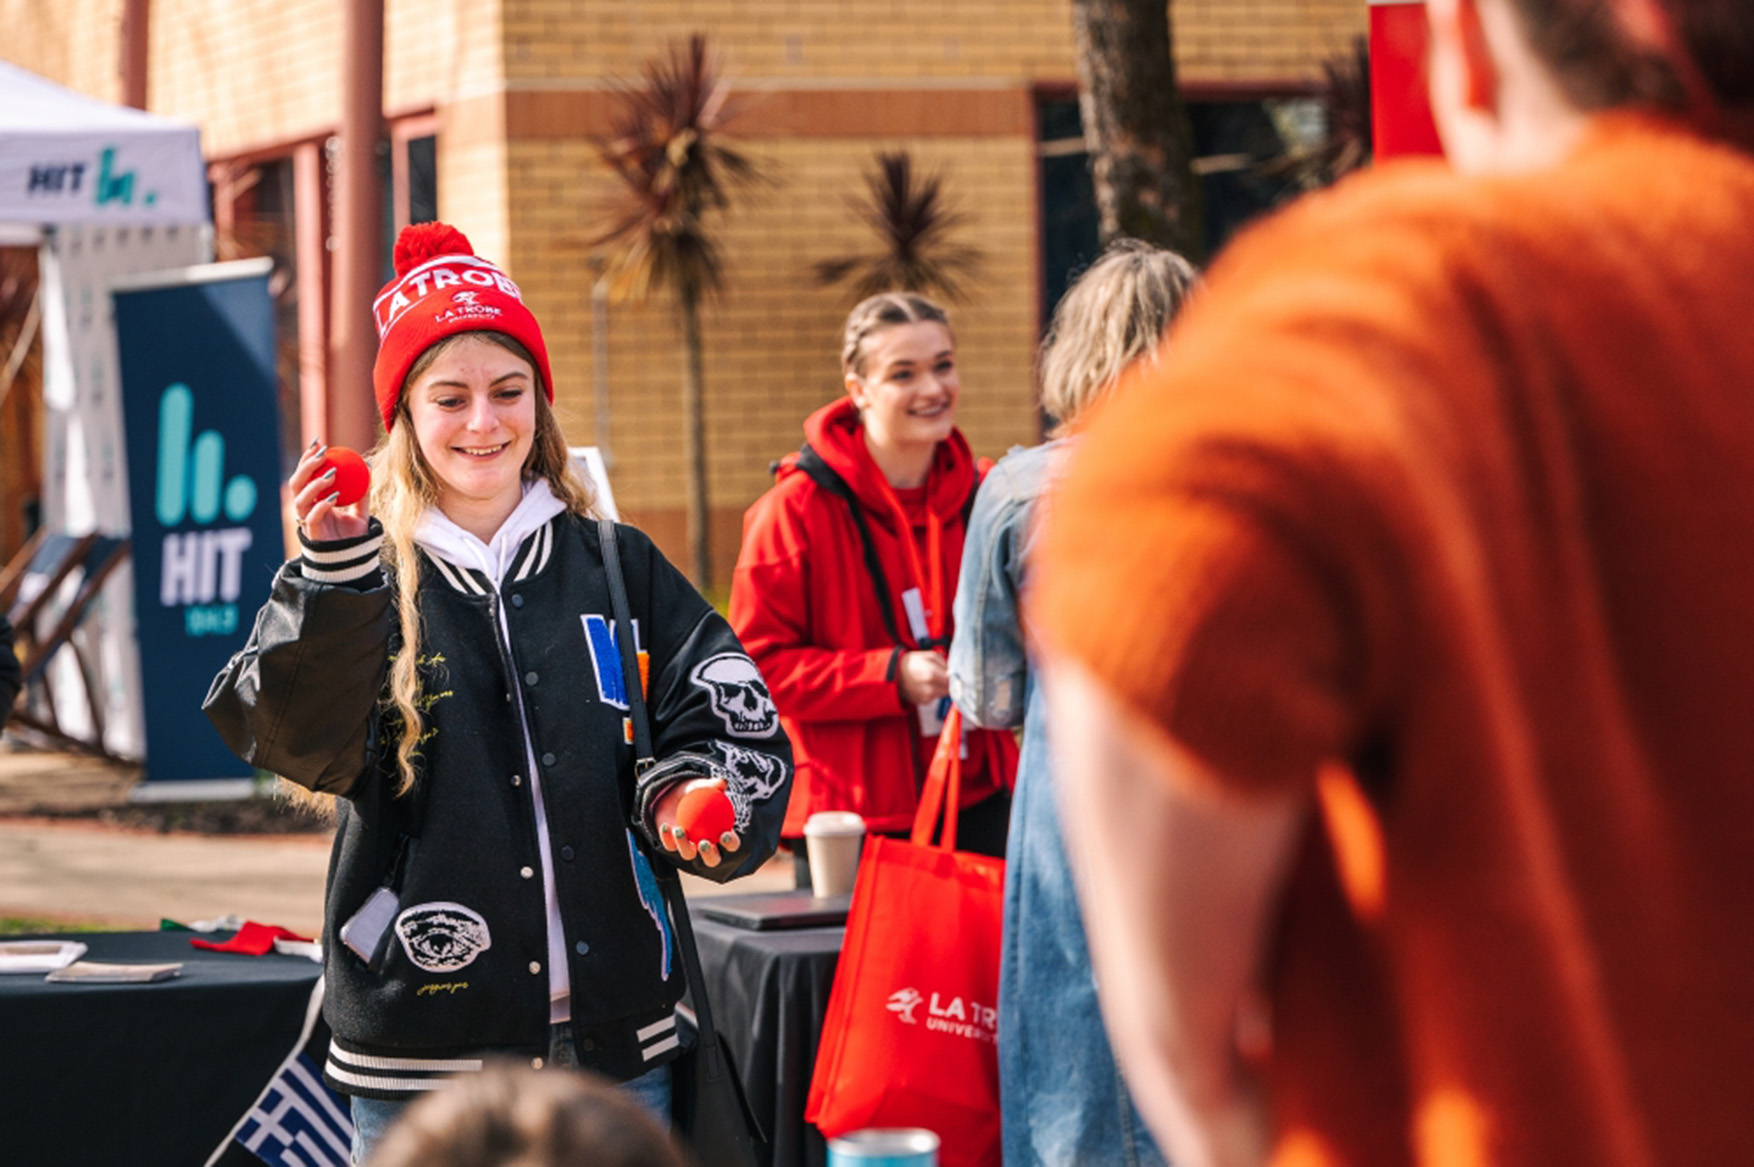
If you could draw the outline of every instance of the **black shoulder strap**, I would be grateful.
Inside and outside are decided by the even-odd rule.
[[[876,592],[884,624],[892,642],[898,645],[906,643],[899,634],[893,602],[881,560],[878,555],[864,512],[851,487],[809,444],[805,443],[796,462],[797,468],[824,489],[842,499],[848,507],[859,535],[869,576]]]
[[[616,628],[633,731],[636,772],[641,772],[655,762],[647,710],[639,669],[625,579],[621,567],[616,524],[610,519],[599,519],[599,532]],[[650,864],[664,894],[684,964],[685,973],[695,1008],[701,1048],[712,1047],[716,1034],[686,900],[677,872],[670,864],[657,859]]]

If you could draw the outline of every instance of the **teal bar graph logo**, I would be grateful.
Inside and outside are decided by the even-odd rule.
[[[164,528],[176,528],[192,521],[200,529],[168,532],[164,537],[159,596],[164,607],[185,606],[185,628],[190,636],[228,634],[237,629],[242,560],[254,539],[248,526],[218,525],[222,518],[230,524],[244,524],[257,508],[259,492],[254,478],[241,474],[225,480],[225,440],[216,429],[194,433],[194,394],[186,384],[174,383],[164,390],[160,400],[155,515]]]

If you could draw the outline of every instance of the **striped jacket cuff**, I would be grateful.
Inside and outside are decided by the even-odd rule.
[[[369,590],[382,582],[380,554],[384,538],[382,526],[376,518],[372,518],[365,533],[357,538],[323,541],[312,540],[300,529],[299,536],[302,550],[301,573],[305,578],[314,582],[345,586],[358,590]]]

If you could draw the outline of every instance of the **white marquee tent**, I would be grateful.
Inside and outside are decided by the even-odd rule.
[[[0,62],[0,223],[36,227],[46,224],[191,224],[208,220],[206,189],[197,127],[134,109],[115,106],[61,87],[14,65]]]
[[[78,94],[16,66],[0,61],[0,243],[40,245],[47,463],[44,469],[44,523],[51,531],[126,533],[129,526],[124,443],[109,285],[118,276],[182,267],[210,260],[213,247],[198,127]],[[144,739],[138,696],[139,661],[132,623],[132,576],[126,567],[113,575],[91,620],[105,722],[105,745],[112,753],[139,757]],[[63,725],[74,733],[91,731],[81,702],[56,702]],[[77,692],[80,681],[70,676],[59,692]]]

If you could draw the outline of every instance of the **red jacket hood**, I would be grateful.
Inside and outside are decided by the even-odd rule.
[[[843,397],[817,410],[804,421],[805,438],[822,460],[848,483],[868,514],[887,529],[893,529],[893,513],[888,502],[887,484],[865,445],[860,417],[850,397]],[[959,516],[977,483],[977,464],[961,430],[953,428],[949,437],[938,443],[927,481],[927,501],[939,518],[947,522]],[[794,455],[781,462],[780,477],[796,472]]]

